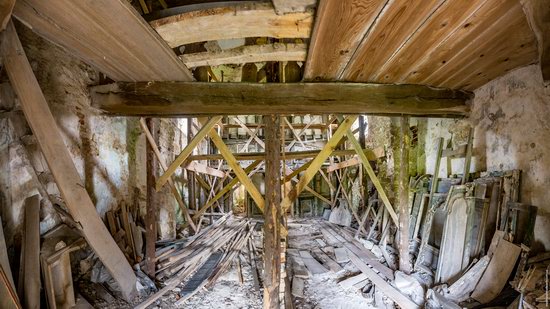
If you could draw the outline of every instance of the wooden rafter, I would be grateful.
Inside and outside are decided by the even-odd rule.
[[[222,116],[216,116],[208,120],[205,124],[197,133],[193,138],[186,146],[178,156],[159,178],[156,185],[156,189],[159,190],[170,178],[180,166],[184,163],[187,158],[193,151],[198,144],[205,136],[209,134],[210,130],[221,120]]]
[[[182,13],[151,21],[150,24],[171,47],[176,47],[186,44],[198,42],[251,37],[294,38],[309,38],[313,19],[312,9],[304,12],[277,15],[270,3],[235,3],[221,7],[212,7],[204,10],[192,11]]]
[[[6,0],[1,2],[0,3],[0,31],[3,31],[6,27],[11,17],[12,11],[16,1],[14,0]]]
[[[280,43],[272,43],[274,44],[250,45],[242,46],[227,50],[202,52],[198,53],[184,54],[179,57],[188,68],[203,66],[214,66],[226,64],[234,64],[253,63],[271,61],[305,61],[307,49],[307,45],[303,43],[296,44]]]
[[[333,151],[342,138],[351,127],[353,123],[357,118],[357,116],[349,116],[345,119],[344,119],[338,128],[316,157],[312,161],[308,168],[304,172],[298,182],[284,198],[281,204],[283,212],[287,211],[293,203],[298,195],[303,191],[305,186],[312,180],[314,176],[319,170],[323,164]],[[363,155],[365,154],[361,151],[360,151]]]
[[[155,116],[170,117],[203,115],[282,114],[341,114],[404,115],[461,117],[467,115],[468,109],[466,102],[474,96],[468,92],[414,85],[369,84],[353,83],[219,83],[197,82],[150,82],[146,83],[116,83],[94,87],[91,89],[93,105],[108,114],[130,116]]]

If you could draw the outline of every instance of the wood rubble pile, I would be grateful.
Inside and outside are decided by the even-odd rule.
[[[136,308],[145,308],[182,283],[190,280],[207,262],[209,266],[201,269],[209,273],[193,290],[181,295],[176,304],[180,305],[201,289],[211,287],[220,276],[235,262],[240,265],[239,255],[244,254],[244,249],[250,247],[252,242],[251,237],[255,224],[249,220],[238,218],[229,213],[225,215],[212,225],[205,228],[198,234],[184,240],[167,241],[158,243],[156,254],[156,279],[165,286],[149,297]],[[208,262],[213,254],[219,254],[215,262]]]

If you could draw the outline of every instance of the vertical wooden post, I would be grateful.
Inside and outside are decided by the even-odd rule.
[[[411,267],[409,255],[409,191],[408,189],[409,183],[409,120],[408,115],[401,118],[401,144],[399,182],[399,228],[398,226],[399,234],[399,269],[409,275],[411,271]]]
[[[188,194],[188,205],[189,209],[197,210],[196,209],[195,186],[195,176],[194,172],[187,170],[186,169],[187,174]],[[193,138],[193,127],[192,122],[193,124],[193,118],[189,117],[187,119],[187,140],[189,144]]]
[[[26,198],[24,205],[25,221],[25,237],[23,253],[24,251],[24,286],[23,307],[26,309],[40,309],[40,263],[39,259],[40,247],[40,235],[39,231],[40,223],[40,201],[39,194]]]
[[[265,115],[263,118],[265,125],[266,149],[265,174],[265,185],[266,191],[264,217],[264,293],[263,309],[278,309],[280,305],[279,297],[280,275],[280,224],[279,220],[281,213],[281,186],[280,182],[281,176],[281,169],[280,152],[281,148],[280,135],[280,116]]]
[[[146,229],[145,242],[145,260],[146,258],[144,272],[152,278],[155,278],[155,245],[157,237],[157,225],[158,201],[157,193],[155,189],[156,179],[159,175],[158,166],[158,162],[153,149],[151,143],[147,143],[146,150],[147,191],[146,210],[145,225]],[[147,118],[146,122],[148,129],[157,145],[159,141],[158,128],[158,120],[151,118]]]

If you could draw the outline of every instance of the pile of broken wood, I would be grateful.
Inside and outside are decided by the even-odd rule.
[[[239,255],[251,244],[251,237],[255,224],[249,220],[238,218],[229,213],[225,215],[210,226],[202,229],[200,233],[187,239],[163,242],[158,243],[156,254],[156,278],[165,285],[136,308],[145,308],[179,285],[183,284],[176,305],[180,305],[201,289],[211,287],[215,282],[234,262],[240,265]]]

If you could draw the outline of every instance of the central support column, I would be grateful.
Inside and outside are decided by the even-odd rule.
[[[156,157],[151,143],[147,143],[146,148],[146,153],[147,185],[147,190],[146,213],[145,221],[146,229],[145,242],[146,250],[145,254],[146,260],[144,271],[152,278],[155,278],[155,254],[156,252],[155,243],[157,239],[157,224],[158,202],[157,193],[155,189],[155,184],[159,174],[158,167],[158,161]],[[158,120],[151,118],[146,119],[147,126],[153,138],[154,142],[158,145],[159,140],[158,131]]]
[[[281,263],[280,262],[280,227],[281,205],[281,162],[280,154],[281,148],[280,131],[280,116],[264,115],[266,156],[265,167],[265,194],[264,227],[264,292],[263,309],[269,309],[279,308],[280,304],[279,296],[280,274]]]

